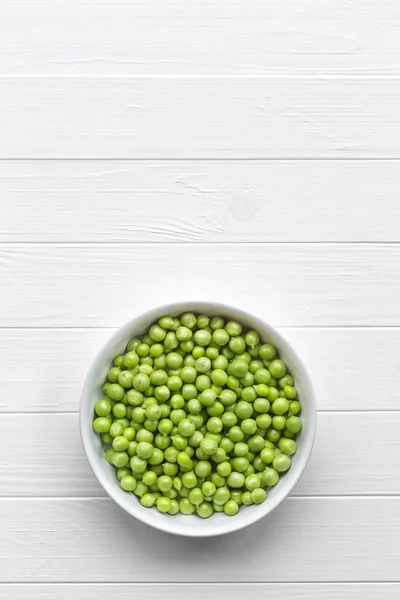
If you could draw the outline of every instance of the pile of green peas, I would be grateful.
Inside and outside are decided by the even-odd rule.
[[[160,512],[170,514],[194,514],[206,518],[219,511],[233,517],[242,505],[260,504],[266,500],[266,488],[275,486],[282,475],[291,468],[291,457],[296,451],[296,437],[303,427],[299,414],[301,409],[293,379],[273,345],[262,342],[257,331],[246,329],[237,321],[186,312],[178,318],[164,316],[151,326],[146,334],[129,342],[125,354],[116,357],[103,386],[104,397],[95,403],[94,431],[100,434],[105,447],[105,458],[114,468],[122,489],[137,496],[145,508],[156,507]]]

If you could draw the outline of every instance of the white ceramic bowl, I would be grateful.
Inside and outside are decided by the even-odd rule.
[[[80,430],[86,456],[95,475],[107,494],[120,506],[131,515],[151,526],[170,533],[184,536],[203,537],[218,535],[238,530],[255,522],[271,512],[287,497],[297,482],[306,466],[312,450],[316,425],[316,408],[313,390],[307,371],[296,353],[285,339],[272,327],[260,319],[239,309],[221,304],[202,302],[188,302],[161,306],[133,319],[116,332],[98,353],[88,373],[82,393],[80,409]],[[215,513],[208,519],[202,519],[194,515],[188,516],[179,514],[172,516],[160,513],[155,509],[149,509],[141,506],[136,496],[121,490],[115,475],[115,470],[105,459],[100,438],[92,429],[95,402],[103,396],[101,388],[112,362],[116,355],[123,353],[129,340],[144,333],[152,323],[163,315],[176,316],[186,311],[205,314],[211,317],[216,315],[235,320],[259,332],[263,341],[271,343],[277,347],[280,356],[287,364],[294,378],[299,399],[302,404],[303,429],[299,436],[297,453],[292,457],[292,467],[268,493],[267,499],[262,505],[242,506],[234,517],[229,517],[222,513]]]

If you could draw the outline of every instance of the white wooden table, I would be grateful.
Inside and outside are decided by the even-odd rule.
[[[68,0],[2,0],[0,7],[0,427],[0,600],[218,599],[321,600],[398,600],[400,596],[400,109],[400,4],[398,0],[174,1]],[[280,328],[302,355],[314,379],[319,411],[316,445],[309,467],[291,497],[270,517],[242,532],[217,539],[195,541],[171,537],[132,520],[103,495],[86,462],[79,439],[77,410],[82,383],[96,350],[127,318],[158,303],[186,298],[223,300],[254,311]]]

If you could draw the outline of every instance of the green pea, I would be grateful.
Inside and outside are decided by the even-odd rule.
[[[194,472],[190,471],[191,472],[184,473],[182,476],[182,482],[185,487],[189,489],[191,489],[197,486],[197,478]]]
[[[110,427],[110,420],[105,417],[97,417],[93,422],[93,430],[99,433],[105,433],[109,431]]]
[[[242,336],[235,336],[230,338],[229,343],[229,348],[236,354],[242,354],[245,350],[246,346],[246,342]]]
[[[281,437],[278,443],[278,446],[282,453],[290,456],[291,455],[295,454],[297,447],[296,443],[294,440],[283,437]]]
[[[224,320],[223,318],[218,316],[215,316],[211,318],[210,323],[209,323],[212,330],[221,329],[224,327]]]
[[[289,405],[289,410],[292,415],[297,415],[301,410],[301,406],[299,402],[297,401],[291,401]]]
[[[118,423],[115,422],[110,425],[110,423],[107,418],[109,432],[112,438],[114,438],[123,434],[124,426],[123,428],[122,424]],[[96,418],[95,423],[97,420]]]
[[[252,373],[247,372],[240,380],[241,386],[244,388],[250,388],[254,385],[255,381],[254,375],[250,374]],[[254,396],[255,398],[255,393]]]
[[[285,428],[286,424],[286,418],[283,416],[274,416],[272,419],[272,427],[277,430],[280,431],[281,431]]]
[[[161,497],[157,499],[156,504],[158,510],[162,513],[166,513],[171,509],[172,503],[170,499],[166,497]]]
[[[227,437],[225,437],[221,439],[219,446],[224,449],[227,454],[229,454],[232,450],[234,446],[234,442],[230,439]]]
[[[193,334],[190,328],[186,327],[182,325],[176,330],[176,335],[177,339],[181,342],[186,342],[190,340],[191,340]]]
[[[213,440],[208,438],[203,438],[200,443],[200,447],[203,453],[209,456],[214,455],[218,447],[217,443]]]
[[[136,451],[138,443],[137,441],[130,441],[128,447],[127,452],[130,458],[131,457],[135,455],[136,455]]]
[[[164,460],[164,456],[163,451],[158,448],[153,448],[153,450],[152,454],[148,460],[149,465],[160,465],[163,461]]]
[[[123,362],[124,366],[128,369],[132,369],[137,366],[139,362],[139,358],[138,354],[134,351],[129,351],[123,358]],[[137,348],[139,344],[135,347]]]
[[[291,465],[291,460],[289,456],[285,454],[280,454],[276,456],[275,457],[272,464],[273,464],[274,469],[279,473],[283,473],[290,469]]]
[[[196,380],[195,384],[198,391],[201,392],[205,391],[209,391],[210,385],[211,385],[211,381],[208,375],[202,374],[196,378]]]
[[[210,346],[206,348],[206,357],[207,357],[212,360],[215,360],[219,355],[219,351],[217,346],[214,346],[216,347],[210,345]]]
[[[179,503],[179,508],[181,513],[187,515],[189,515],[194,513],[196,509],[195,505],[192,504],[188,498],[182,498]]]
[[[222,420],[218,417],[210,417],[208,421],[206,426],[207,426],[208,431],[212,433],[219,433],[223,428],[223,424]]]
[[[105,451],[105,457],[108,463],[113,465],[114,464],[113,461],[115,453],[115,450],[111,448]]]
[[[127,475],[120,480],[120,484],[121,488],[125,491],[134,491],[137,486],[137,482],[135,478],[133,476]]]
[[[228,486],[232,488],[242,488],[245,482],[245,478],[243,474],[236,471],[232,471],[227,480]]]
[[[194,339],[196,343],[200,346],[204,347],[209,345],[211,341],[212,337],[211,333],[204,329],[200,329],[194,333]]]
[[[277,389],[275,387],[271,386],[269,389],[268,399],[271,404],[277,399],[279,398],[279,393]]]
[[[238,503],[232,499],[230,500],[224,504],[224,511],[226,515],[230,516],[234,516],[238,512],[239,508]]]
[[[182,368],[180,376],[183,382],[188,383],[193,383],[195,380],[197,376],[197,372],[195,368],[190,366],[186,366]]]
[[[190,502],[196,506],[200,505],[204,500],[204,495],[202,491],[199,487],[195,487],[190,490],[188,499],[189,498]]]
[[[156,386],[164,385],[167,381],[168,379],[168,375],[165,371],[161,369],[157,369],[152,372],[150,376],[150,383]]]
[[[217,489],[218,488],[225,486],[226,482],[226,478],[221,476],[219,473],[215,472],[213,474],[212,472],[211,478],[212,484],[213,482]]]
[[[233,468],[236,472],[240,473],[244,473],[249,466],[249,462],[247,458],[243,456],[237,456],[233,461]]]
[[[240,457],[245,457],[249,451],[249,447],[246,443],[242,442],[236,442],[234,446],[234,450],[235,456]]]
[[[282,436],[283,436],[290,439],[294,439],[296,435],[296,434],[288,430],[286,426],[282,431]],[[106,433],[105,435],[107,435]]]
[[[263,344],[260,348],[259,353],[262,359],[265,360],[270,361],[274,359],[277,353],[276,349],[273,345],[269,344]]]
[[[129,445],[129,440],[123,436],[115,436],[117,437],[113,438],[112,445],[117,452],[126,451]]]
[[[221,487],[217,489],[216,490],[213,496],[213,502],[219,505],[223,505],[229,500],[230,496],[230,492],[228,488],[226,487]]]
[[[155,504],[156,500],[156,496],[150,493],[146,493],[141,496],[140,500],[140,504],[143,506],[147,508],[151,508]]]
[[[184,384],[182,388],[182,395],[185,400],[188,401],[197,397],[198,393],[197,387],[192,384]]]
[[[249,506],[253,504],[254,503],[251,497],[251,492],[247,491],[245,492],[243,492],[242,495],[241,500],[243,504]]]
[[[196,360],[200,358],[205,356],[205,348],[202,346],[198,345],[193,348],[192,353],[193,358]]]
[[[107,391],[107,395],[110,399],[118,402],[119,401],[123,398],[125,393],[123,388],[120,384],[116,383],[113,383],[108,386]]]
[[[257,383],[257,384],[261,384],[268,385],[271,381],[271,376],[270,372],[266,369],[264,368],[260,368],[255,372],[254,376]]]
[[[140,429],[137,433],[135,438],[137,442],[147,442],[152,443],[154,439],[154,437],[153,433],[145,429]]]
[[[236,401],[237,397],[237,395],[233,390],[229,389],[223,389],[223,391],[221,392],[219,400],[224,406],[228,406],[232,404]]]
[[[144,397],[142,393],[136,390],[132,389],[127,392],[126,397],[128,402],[131,406],[138,407],[142,405],[144,401]]]
[[[260,452],[261,449],[264,448],[264,439],[259,435],[254,435],[248,439],[247,443],[251,452]]]
[[[228,367],[228,359],[223,355],[219,355],[218,357],[213,360],[212,361],[212,366],[213,370],[225,372]]]
[[[296,389],[293,387],[289,385],[285,385],[283,389],[284,394],[286,398],[290,400],[296,398],[297,394]]]
[[[107,432],[105,432],[101,434],[101,438],[103,443],[106,444],[111,444],[112,442],[112,436]]]
[[[198,398],[202,405],[208,407],[208,406],[212,406],[216,400],[216,394],[213,390],[209,389],[205,389],[207,390],[202,391]]]
[[[106,417],[111,411],[111,406],[110,402],[106,399],[101,399],[96,402],[94,408],[95,411],[99,418],[100,417]]]
[[[263,503],[266,499],[267,495],[264,489],[259,487],[259,488],[254,489],[251,493],[251,498],[254,503],[259,504]]]
[[[117,467],[117,468],[121,468],[125,467],[128,463],[129,461],[129,457],[127,453],[122,451],[114,451],[114,454],[112,460],[113,465]]]
[[[161,385],[154,388],[154,394],[156,399],[161,402],[165,402],[169,399],[170,395],[170,389],[165,385]]]
[[[289,409],[289,402],[287,399],[283,398],[278,398],[273,402],[271,407],[272,411],[275,415],[284,415]]]
[[[251,403],[255,401],[257,397],[256,391],[255,391],[254,387],[245,387],[242,391],[241,396],[242,400]]]
[[[290,416],[286,421],[286,426],[287,428],[290,432],[295,434],[299,432],[302,428],[302,424],[301,419],[295,416]],[[291,406],[290,404],[289,409]]]
[[[270,363],[268,368],[270,373],[271,373],[272,377],[278,379],[282,377],[286,374],[287,367],[283,361],[279,359],[275,359]]]
[[[223,346],[227,344],[229,341],[230,337],[228,333],[225,329],[219,328],[218,328],[213,331],[212,336],[213,341],[219,346]]]
[[[169,510],[167,511],[169,515],[174,515],[178,513],[179,511],[179,505],[176,499],[171,499],[171,506]]]
[[[211,417],[219,417],[223,415],[224,411],[225,410],[223,405],[219,401],[215,401],[214,404],[209,407],[207,407],[207,414]]]
[[[245,485],[247,489],[247,490],[252,491],[260,487],[261,483],[260,477],[256,474],[251,474],[246,477],[245,481]]]
[[[233,360],[228,367],[228,373],[240,379],[241,378],[247,373],[248,369],[248,363],[243,359],[238,359],[240,358]]]
[[[187,353],[191,353],[194,347],[194,344],[192,340],[191,339],[187,341],[185,341],[180,343],[179,348],[183,351],[186,356]]]
[[[242,441],[244,438],[244,434],[240,427],[236,426],[232,426],[229,430],[227,435],[231,441],[235,443],[238,442]]]
[[[237,403],[236,407],[235,412],[238,418],[243,420],[248,419],[252,416],[253,412],[253,407],[250,403],[243,401],[241,401]]]

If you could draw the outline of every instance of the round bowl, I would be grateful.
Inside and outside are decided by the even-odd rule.
[[[242,528],[254,523],[274,510],[289,494],[299,479],[306,466],[312,450],[316,425],[316,408],[313,390],[308,374],[299,357],[287,341],[271,326],[259,318],[234,307],[210,302],[186,302],[160,306],[134,318],[117,331],[98,353],[88,373],[82,393],[80,409],[80,427],[83,446],[90,465],[99,482],[110,497],[129,514],[149,525],[169,533],[186,536],[203,537],[225,534]],[[195,515],[169,515],[160,513],[156,510],[142,507],[136,496],[121,489],[115,475],[115,470],[105,459],[101,439],[92,429],[95,402],[103,396],[101,388],[112,362],[116,355],[123,353],[129,340],[144,333],[152,323],[163,315],[176,316],[186,311],[237,320],[244,325],[258,331],[263,341],[271,343],[277,347],[280,356],[286,363],[294,378],[299,399],[302,404],[302,414],[303,428],[298,438],[298,449],[292,460],[291,469],[283,476],[274,488],[269,489],[266,501],[260,505],[242,506],[237,514],[232,517],[216,512],[208,519],[203,519]]]

